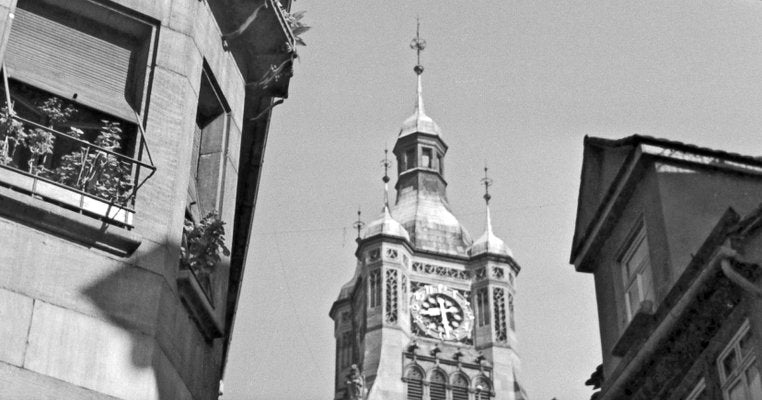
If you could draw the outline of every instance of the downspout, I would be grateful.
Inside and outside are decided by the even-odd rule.
[[[762,290],[743,276],[736,271],[732,266],[729,258],[725,258],[721,260],[721,269],[725,276],[734,283],[739,286],[745,291],[757,297],[762,297]]]
[[[719,263],[721,269],[727,275],[724,267],[725,263],[730,267],[729,259],[738,257],[738,253],[730,247],[722,245],[712,260],[709,267],[704,269],[685,293],[648,338],[638,353],[625,367],[614,382],[601,395],[600,400],[619,398],[627,377],[636,373],[642,366],[655,352],[659,343],[671,332],[681,315],[696,296],[699,289],[715,274]],[[752,284],[739,275],[737,276],[750,285]],[[735,282],[734,278],[728,278]]]

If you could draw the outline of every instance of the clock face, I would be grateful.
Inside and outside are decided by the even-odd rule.
[[[422,287],[412,295],[410,308],[412,317],[417,326],[428,335],[443,340],[460,340],[470,336],[474,317],[468,302],[460,293],[443,285]]]

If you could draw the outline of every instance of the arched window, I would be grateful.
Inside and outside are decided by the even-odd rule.
[[[481,376],[475,380],[474,388],[475,394],[475,400],[488,400],[491,398],[492,388],[488,378]]]
[[[430,378],[430,400],[446,400],[446,387],[447,379],[444,373],[440,371],[433,371]]]
[[[423,400],[423,375],[421,371],[417,368],[410,368],[406,376],[407,388],[407,393],[406,400]]]
[[[467,378],[463,374],[459,373],[454,376],[452,380],[452,400],[468,400],[469,398],[468,389],[469,383]]]

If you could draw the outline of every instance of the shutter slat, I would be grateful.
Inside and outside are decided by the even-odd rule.
[[[8,43],[5,61],[11,76],[70,100],[75,92],[78,102],[128,120],[134,120],[133,108],[128,101],[130,86],[130,66],[133,61],[134,49],[129,49],[28,10],[17,8]]]

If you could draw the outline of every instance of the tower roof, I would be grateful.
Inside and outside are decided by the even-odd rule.
[[[375,220],[369,223],[364,232],[362,238],[366,239],[374,236],[381,235],[396,237],[410,241],[410,237],[406,229],[397,221],[392,217],[388,205],[385,205],[381,215]]]
[[[487,253],[499,255],[503,255],[513,257],[512,251],[508,247],[503,240],[494,235],[492,228],[489,206],[487,206],[486,215],[486,227],[485,231],[473,244],[468,250],[468,254],[473,257],[480,254]]]

